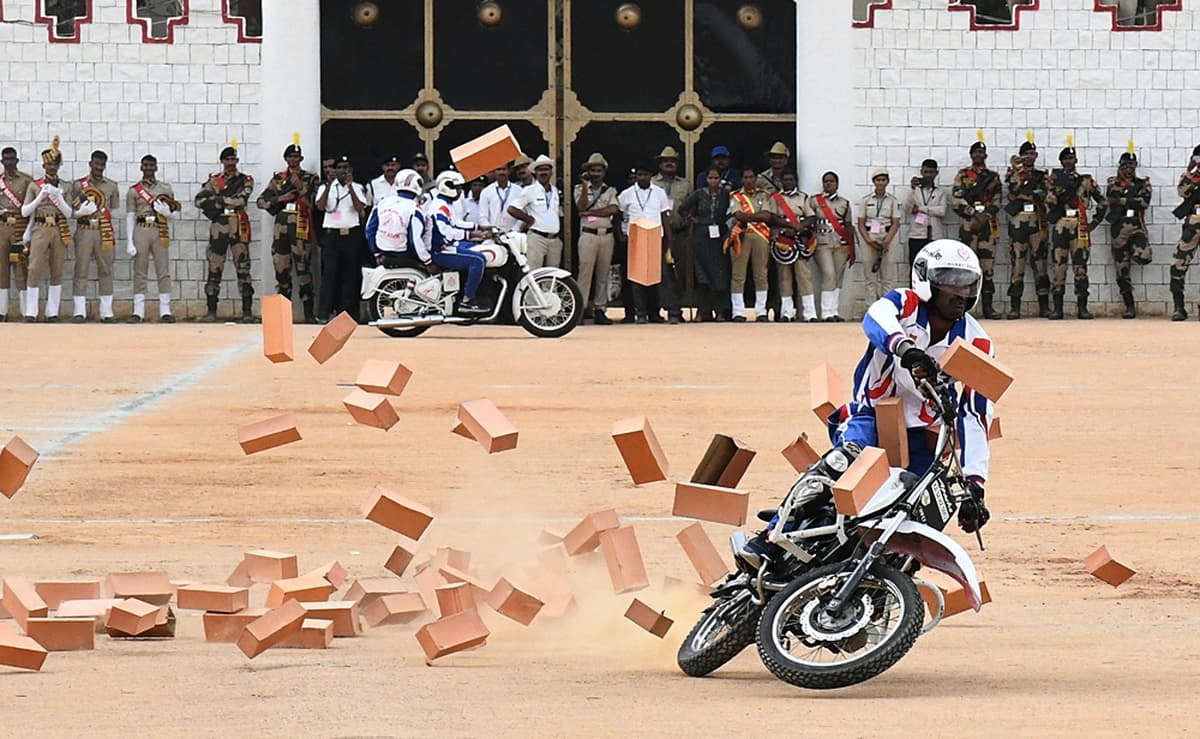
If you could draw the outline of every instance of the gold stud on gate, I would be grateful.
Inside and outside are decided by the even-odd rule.
[[[639,26],[641,22],[641,11],[639,6],[635,3],[624,3],[617,8],[616,15],[616,21],[619,27],[624,30],[631,30]]]
[[[677,109],[676,116],[677,125],[684,130],[689,131],[697,129],[701,124],[703,120],[703,115],[701,109],[696,105],[688,103],[682,105]]]
[[[737,21],[740,26],[747,30],[754,30],[759,28],[762,24],[763,19],[761,9],[755,4],[747,4],[740,7],[737,12]]]
[[[380,17],[380,11],[378,6],[373,2],[364,1],[356,4],[352,11],[352,17],[357,25],[364,28],[369,28],[374,26],[378,21]]]
[[[433,101],[426,101],[417,106],[416,113],[417,121],[426,128],[435,128],[440,124],[443,118],[443,109],[439,104]]]
[[[488,0],[479,4],[477,8],[477,20],[483,26],[489,28],[494,28],[500,24],[502,17],[502,9],[499,3],[492,0]]]

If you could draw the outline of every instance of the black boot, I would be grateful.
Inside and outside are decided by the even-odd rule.
[[[605,309],[596,307],[594,310],[594,325],[610,325],[614,322],[607,317]]]
[[[1010,296],[1010,308],[1006,316],[1007,320],[1015,320],[1021,318],[1021,301],[1022,299],[1020,295]]]
[[[1126,293],[1122,293],[1122,297],[1126,308],[1122,314],[1122,318],[1127,319],[1132,319],[1136,318],[1136,308],[1133,295],[1130,291]]]
[[[217,321],[217,312],[218,296],[207,296],[207,314],[200,319],[201,322],[209,323],[213,323]]]
[[[1063,309],[1064,297],[1062,293],[1057,293],[1053,295],[1054,309],[1048,313],[1047,318],[1051,320],[1059,320],[1063,319]]]
[[[1174,304],[1174,310],[1171,321],[1183,321],[1187,319],[1187,314],[1184,305],[1184,298],[1182,290],[1172,291],[1172,295]]]
[[[312,324],[316,323],[314,311],[314,302],[312,298],[303,299],[304,322],[307,324]]]
[[[996,319],[1000,318],[1000,314],[994,310],[993,303],[994,292],[989,291],[981,293],[981,298],[982,314],[985,319]]]
[[[1050,317],[1049,296],[1050,295],[1038,294],[1039,313],[1039,317],[1044,318]]]
[[[1077,296],[1077,317],[1081,320],[1088,320],[1093,319],[1094,316],[1090,312],[1087,305],[1088,299],[1087,293]]]
[[[256,323],[257,321],[252,312],[253,296],[243,296],[242,300],[243,306],[243,315],[241,321],[244,324]]]

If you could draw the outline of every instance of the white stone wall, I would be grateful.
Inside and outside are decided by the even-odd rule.
[[[989,147],[989,166],[1002,172],[1030,128],[1040,148],[1039,167],[1057,166],[1057,154],[1072,133],[1079,156],[1079,171],[1093,174],[1101,184],[1115,172],[1117,160],[1132,137],[1140,160],[1140,175],[1149,176],[1156,190],[1148,220],[1154,263],[1132,268],[1136,299],[1146,314],[1169,309],[1168,269],[1181,228],[1170,212],[1178,203],[1174,184],[1200,138],[1200,90],[1193,85],[1198,58],[1194,40],[1200,28],[1200,10],[1189,2],[1181,12],[1163,12],[1163,31],[1113,32],[1111,14],[1095,12],[1093,0],[1042,0],[1040,9],[1021,11],[1019,31],[970,31],[968,12],[947,12],[947,0],[895,0],[893,9],[876,12],[874,28],[855,29],[853,57],[847,77],[855,92],[855,171],[842,173],[843,194],[865,195],[870,189],[869,174],[875,166],[888,167],[897,197],[904,196],[921,160],[930,156],[941,163],[940,183],[948,188],[957,169],[969,163],[967,150],[982,127]],[[1095,232],[1090,273],[1093,303],[1111,313],[1120,311],[1107,224]],[[1007,216],[1002,216],[1002,238],[997,260],[997,300],[1003,306],[1009,275]],[[1196,300],[1198,280],[1191,274],[1186,293],[1190,304]],[[1035,301],[1031,274],[1027,271],[1025,301]],[[1067,304],[1073,303],[1072,277],[1068,271]],[[818,175],[813,170],[804,177],[810,188]]]
[[[185,209],[182,219],[174,223],[171,249],[174,311],[180,317],[204,312],[203,286],[207,271],[205,252],[208,222],[192,205],[192,199],[209,174],[219,169],[218,152],[235,136],[241,144],[241,167],[255,176],[258,193],[280,152],[266,158],[260,142],[260,43],[238,43],[236,26],[222,22],[220,0],[191,0],[188,25],[175,27],[173,44],[143,43],[141,25],[127,23],[125,0],[93,0],[93,22],[82,26],[81,44],[49,43],[45,24],[35,23],[34,0],[4,0],[0,37],[6,63],[0,65],[0,87],[5,91],[0,106],[0,146],[16,146],[22,160],[20,168],[36,177],[41,175],[39,152],[58,134],[64,155],[63,178],[80,178],[88,172],[87,161],[92,150],[101,149],[109,153],[108,175],[118,182],[123,196],[130,185],[140,179],[140,158],[148,152],[159,159],[159,178],[170,183]],[[117,315],[130,312],[132,260],[126,256],[123,211],[120,215],[115,267]],[[252,263],[258,297],[273,289],[273,270],[263,265],[262,229],[256,216]],[[222,314],[233,313],[237,292],[231,259],[222,288]],[[69,254],[65,283],[63,315],[69,315],[73,263]],[[148,297],[147,318],[157,318],[155,297]],[[89,286],[89,300],[95,299],[95,279]],[[17,313],[14,294],[10,315]],[[156,290],[151,268],[150,291]],[[95,317],[94,300],[88,310]]]

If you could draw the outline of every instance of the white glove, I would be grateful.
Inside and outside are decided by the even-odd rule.
[[[89,200],[84,200],[75,212],[75,216],[88,217],[95,214],[98,210],[97,204]]]
[[[155,212],[165,217],[169,217],[171,213],[170,207],[166,202],[159,200],[155,200],[151,205]]]
[[[133,240],[128,240],[126,249],[128,256],[133,257],[137,256],[137,250]]]
[[[37,198],[38,201],[44,200],[45,197],[53,193],[57,192],[61,194],[61,189],[47,183],[40,188]]]

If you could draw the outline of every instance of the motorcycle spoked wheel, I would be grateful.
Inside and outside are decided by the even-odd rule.
[[[393,294],[400,291],[406,287],[406,283],[415,283],[424,277],[416,270],[409,270],[402,276],[385,279],[379,285],[374,295],[367,301],[369,314],[372,321],[377,321],[383,318],[396,318],[405,316],[396,312],[394,308]],[[425,332],[429,327],[425,326],[405,328],[387,328],[379,327],[380,331],[391,337],[406,338],[416,337]]]
[[[518,323],[528,332],[540,338],[557,338],[565,335],[576,327],[584,309],[581,291],[573,278],[547,275],[537,279],[532,287],[521,293]],[[533,307],[529,297],[534,288],[550,294],[551,299],[557,301],[558,311],[546,316]]]
[[[719,599],[704,612],[681,645],[677,654],[677,662],[682,672],[691,677],[704,677],[724,665],[755,641],[761,607],[755,606],[747,591]]]
[[[824,613],[824,606],[850,574],[843,562],[813,570],[787,587],[768,602],[759,623],[757,641],[760,658],[771,673],[788,684],[811,689],[835,689],[861,683],[886,671],[906,654],[919,636],[924,614],[924,605],[916,585],[909,577],[882,563],[876,563],[864,577],[837,617]]]

